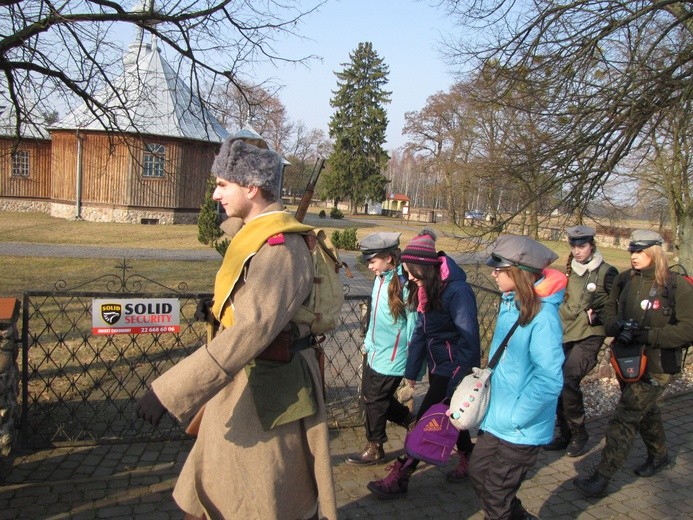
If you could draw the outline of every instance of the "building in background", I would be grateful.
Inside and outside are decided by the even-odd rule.
[[[47,128],[50,137],[23,139],[16,151],[6,151],[12,135],[0,140],[1,166],[0,209],[19,211],[43,211],[57,217],[114,222],[149,223],[195,223],[204,197],[211,165],[221,143],[229,134],[160,55],[154,36],[150,43],[143,43],[141,34],[124,55],[122,76],[113,82],[114,89],[97,99],[110,110],[96,112],[85,105]],[[26,150],[28,168],[19,169],[20,152]],[[48,160],[43,156],[49,148]]]

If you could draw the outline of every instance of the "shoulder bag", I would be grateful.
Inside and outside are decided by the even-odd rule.
[[[471,374],[464,377],[455,390],[451,399],[448,412],[452,424],[459,430],[468,430],[479,426],[484,417],[489,404],[491,389],[491,374],[499,361],[512,335],[519,324],[519,319],[512,326],[489,362],[486,368],[473,367]]]

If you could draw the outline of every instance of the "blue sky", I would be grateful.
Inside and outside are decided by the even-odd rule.
[[[349,63],[349,54],[355,50],[360,42],[371,41],[374,49],[390,68],[388,90],[392,91],[391,102],[387,107],[389,120],[386,149],[395,149],[407,141],[401,134],[405,112],[421,110],[429,95],[448,89],[454,80],[437,48],[442,37],[454,31],[455,27],[442,10],[431,7],[426,1],[402,0],[331,0],[319,11],[308,16],[299,31],[308,40],[302,41],[291,40],[276,46],[277,51],[288,57],[298,57],[311,54],[321,56],[322,62],[313,62],[308,70],[305,66],[286,65],[276,69],[268,67],[258,70],[255,80],[259,82],[265,79],[264,75],[285,86],[279,95],[287,110],[290,119],[303,121],[308,128],[321,128],[327,133],[329,120],[334,111],[329,102],[337,86],[335,72],[343,69],[342,63]]]

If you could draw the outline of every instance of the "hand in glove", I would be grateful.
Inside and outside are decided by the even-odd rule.
[[[167,410],[162,404],[156,395],[153,390],[149,389],[137,402],[136,407],[136,413],[137,417],[142,419],[156,427]]]
[[[616,320],[618,321],[613,321],[609,323],[605,324],[605,332],[607,336],[613,337],[617,337],[624,327],[625,321],[623,320]]]
[[[633,342],[637,344],[649,344],[648,337],[649,330],[638,330],[633,332]]]

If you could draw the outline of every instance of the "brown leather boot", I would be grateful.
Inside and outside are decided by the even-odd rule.
[[[346,459],[346,462],[352,464],[362,466],[368,466],[384,462],[385,456],[382,443],[374,442],[368,442],[362,453],[349,455]]]

